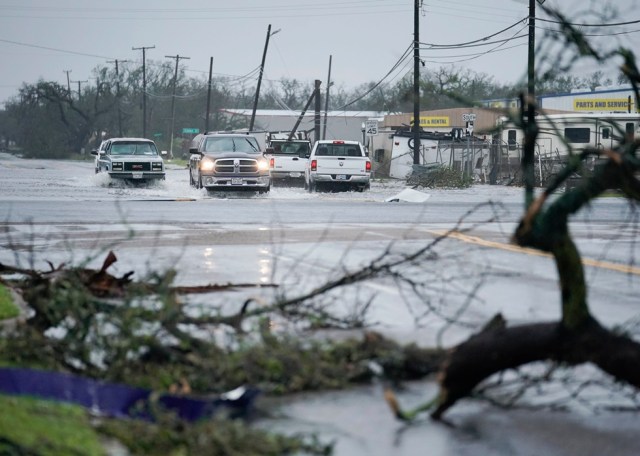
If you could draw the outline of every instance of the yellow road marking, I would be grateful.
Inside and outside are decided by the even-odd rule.
[[[448,238],[456,239],[465,242],[487,247],[494,248],[517,253],[524,253],[530,255],[553,258],[551,254],[534,249],[521,247],[513,244],[508,244],[500,242],[486,240],[476,236],[467,235],[459,232],[452,232],[448,234]],[[640,267],[636,266],[586,258],[582,258],[583,265],[595,267],[629,274],[640,275]],[[447,235],[447,231],[441,230],[426,230],[430,233],[439,236]]]

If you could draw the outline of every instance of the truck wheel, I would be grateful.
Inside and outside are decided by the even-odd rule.
[[[198,179],[196,183],[196,188],[198,189],[202,189],[203,187],[202,181],[202,177],[200,173],[198,173]]]

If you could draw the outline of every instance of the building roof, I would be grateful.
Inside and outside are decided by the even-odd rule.
[[[358,117],[375,118],[384,119],[385,113],[374,111],[327,111],[327,117]],[[291,117],[299,117],[302,111],[290,110],[266,110],[256,110],[256,116],[267,116],[272,117],[276,116]],[[221,112],[235,115],[248,116],[252,115],[252,109],[228,109],[224,108],[219,110]],[[315,115],[314,110],[309,110],[305,113],[305,117]],[[321,110],[321,115],[324,116],[325,112]]]

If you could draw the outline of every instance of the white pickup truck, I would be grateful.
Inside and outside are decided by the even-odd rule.
[[[362,191],[370,189],[371,162],[367,156],[364,147],[358,141],[338,140],[322,140],[315,143],[305,170],[305,188],[312,193],[321,185],[341,186]]]
[[[266,155],[269,160],[270,166],[271,178],[274,183],[293,183],[297,182],[301,184],[304,178],[304,172],[311,150],[311,143],[302,132],[295,134],[289,140],[290,132],[267,133],[266,142],[267,146]]]

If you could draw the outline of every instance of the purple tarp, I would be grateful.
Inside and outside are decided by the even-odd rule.
[[[132,417],[152,419],[153,414],[150,399],[153,391],[121,384],[110,383],[70,374],[22,368],[0,368],[0,393],[11,395],[24,395],[79,404],[98,414],[115,417]],[[221,409],[225,409],[230,417],[242,417],[248,413],[258,393],[256,388],[245,388],[233,391],[236,393],[209,399],[204,399],[173,395],[161,395],[154,399],[160,407],[173,412],[182,419],[192,421],[211,416]]]

